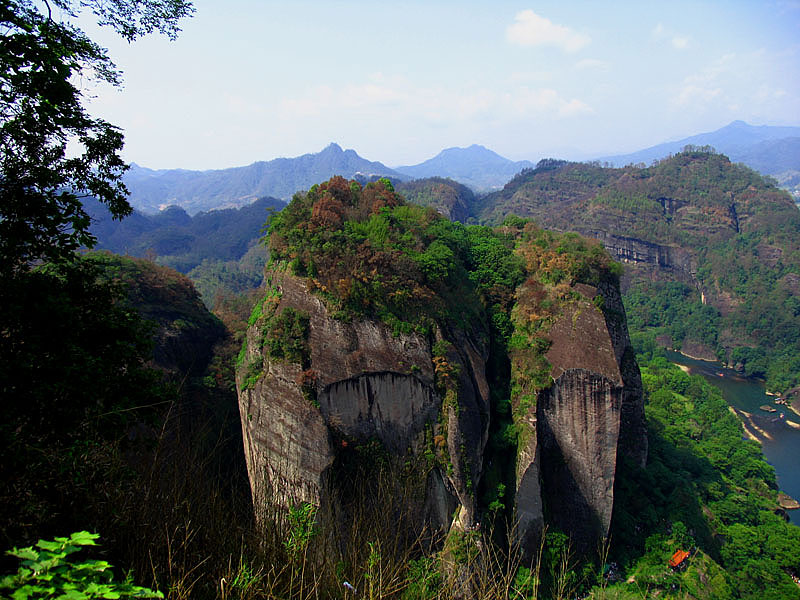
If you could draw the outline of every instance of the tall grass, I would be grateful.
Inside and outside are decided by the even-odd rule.
[[[419,600],[479,598],[515,599],[542,598],[545,537],[530,564],[523,564],[520,548],[511,542],[500,548],[494,538],[516,540],[516,535],[495,536],[491,528],[460,533],[466,552],[453,552],[449,540],[452,536],[425,526],[420,519],[424,490],[404,466],[387,462],[373,469],[369,478],[358,468],[344,481],[332,482],[320,508],[299,502],[287,508],[282,502],[285,497],[274,492],[260,500],[259,519],[254,519],[249,500],[236,486],[228,487],[206,474],[215,461],[198,455],[178,437],[166,435],[160,438],[149,469],[144,474],[139,501],[128,505],[132,509],[126,529],[117,539],[138,582],[162,590],[170,600],[217,598],[225,600],[350,598]],[[565,575],[575,564],[568,548],[550,576],[552,591],[547,597],[562,599],[574,597],[574,579]]]

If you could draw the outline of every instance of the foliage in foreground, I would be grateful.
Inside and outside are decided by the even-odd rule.
[[[73,600],[136,598],[164,598],[161,592],[134,585],[129,580],[115,582],[111,565],[105,560],[87,559],[77,561],[71,556],[81,550],[82,546],[94,546],[99,535],[83,531],[74,533],[69,537],[56,537],[54,541],[40,540],[35,545],[20,549],[15,548],[6,553],[22,561],[16,574],[0,578],[0,590],[7,590],[14,600],[57,598]]]

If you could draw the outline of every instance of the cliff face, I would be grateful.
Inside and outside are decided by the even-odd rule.
[[[534,541],[544,518],[561,530],[569,533],[579,547],[586,548],[608,533],[613,505],[615,477],[618,459],[624,454],[643,466],[646,459],[647,445],[643,409],[641,380],[633,357],[617,287],[610,285],[592,286],[577,283],[573,288],[581,298],[569,303],[551,326],[548,336],[550,344],[546,357],[550,365],[551,385],[538,393],[535,409],[535,433],[518,458],[517,504],[525,516],[519,530],[526,553],[535,551]],[[537,490],[533,478],[538,470],[541,499],[536,498]],[[521,425],[528,428],[533,425],[531,417]]]
[[[647,451],[642,385],[629,337],[618,281],[619,265],[612,264],[599,242],[586,240],[574,234],[559,234],[543,231],[530,223],[521,225],[516,253],[524,260],[529,276],[515,291],[515,303],[511,315],[513,330],[509,345],[512,414],[518,437],[515,502],[519,521],[517,532],[525,561],[535,557],[545,522],[570,536],[574,545],[583,551],[593,548],[596,541],[608,535],[614,501],[614,487],[619,463],[624,458],[644,467]]]
[[[305,501],[320,505],[336,492],[330,488],[336,457],[354,446],[376,440],[393,456],[422,458],[425,453],[436,454],[436,466],[427,470],[426,522],[437,529],[449,529],[455,508],[459,508],[459,522],[468,527],[476,518],[475,492],[481,473],[482,457],[487,435],[489,407],[484,365],[486,358],[485,342],[460,332],[438,330],[429,338],[416,333],[396,334],[381,321],[361,319],[348,322],[334,319],[319,297],[309,292],[306,280],[277,270],[267,274],[274,294],[269,310],[277,317],[289,309],[307,315],[306,341],[308,350],[306,365],[270,355],[262,343],[264,333],[257,321],[248,329],[245,361],[251,366],[249,384],[246,369],[240,369],[237,379],[245,447],[253,495],[257,505],[272,495],[283,505]],[[446,363],[452,369],[453,395],[441,395],[436,372]],[[434,357],[436,342],[443,342],[448,351]]]
[[[670,281],[679,281],[695,288],[699,285],[696,278],[697,270],[696,261],[690,252],[678,246],[661,244],[631,237],[622,236],[611,232],[597,229],[579,230],[581,234],[601,241],[611,256],[616,260],[637,269],[641,273],[651,279]]]
[[[353,488],[382,475],[383,464],[402,465],[418,484],[411,500],[404,499],[414,525],[444,532],[469,529],[481,521],[481,511],[515,510],[522,549],[531,557],[546,521],[568,534],[582,550],[607,534],[613,507],[615,475],[622,455],[642,465],[647,453],[639,375],[630,346],[618,284],[619,268],[599,244],[576,235],[547,232],[528,221],[509,222],[503,229],[469,228],[444,220],[432,210],[403,204],[386,181],[362,187],[336,178],[296,198],[271,225],[272,264],[265,277],[264,299],[255,306],[236,374],[243,434],[252,491],[257,511],[273,500],[286,507],[303,501],[330,508],[335,524],[347,518]],[[505,503],[505,490],[514,489],[515,507]],[[487,475],[480,506],[476,498],[485,471]],[[372,462],[355,469],[353,461],[366,456]]]

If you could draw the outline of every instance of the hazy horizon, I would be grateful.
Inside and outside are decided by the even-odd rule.
[[[130,45],[84,18],[81,23],[91,38],[109,49],[109,54],[124,73],[125,89],[87,88],[91,112],[123,128],[126,137],[125,160],[150,168],[219,169],[318,152],[332,142],[391,167],[421,163],[447,148],[480,144],[511,160],[537,161],[545,156],[579,160],[630,152],[714,130],[740,119],[752,125],[800,125],[800,1],[675,2],[667,4],[570,2],[403,2],[384,5],[353,0],[334,4],[300,0],[290,3],[237,0],[224,3],[197,0],[195,17],[183,22],[183,31],[174,43],[153,36]]]

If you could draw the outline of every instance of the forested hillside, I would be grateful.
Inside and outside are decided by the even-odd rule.
[[[422,179],[416,179],[411,181],[398,183],[396,187],[397,191],[410,203],[433,207],[441,214],[451,220],[466,223],[473,211],[476,198],[472,190],[466,186],[451,179],[440,177],[429,177]]]
[[[172,206],[152,216],[136,211],[122,221],[112,219],[108,211],[95,200],[83,201],[92,219],[91,232],[97,239],[97,248],[136,257],[146,257],[162,265],[168,266],[188,275],[210,309],[221,298],[255,289],[260,285],[267,256],[266,248],[258,242],[268,215],[284,206],[285,202],[272,198],[262,198],[245,207],[203,212],[190,216],[179,206]]]
[[[511,180],[502,191],[484,198],[479,218],[496,223],[509,213],[533,218],[544,227],[577,232],[600,239],[616,258],[626,263],[625,300],[634,330],[647,330],[665,344],[705,358],[718,358],[751,375],[766,377],[769,388],[780,393],[797,384],[800,371],[800,354],[796,343],[800,336],[800,213],[788,195],[762,176],[715,153],[690,149],[650,167],[603,168],[598,165],[547,161]]]

